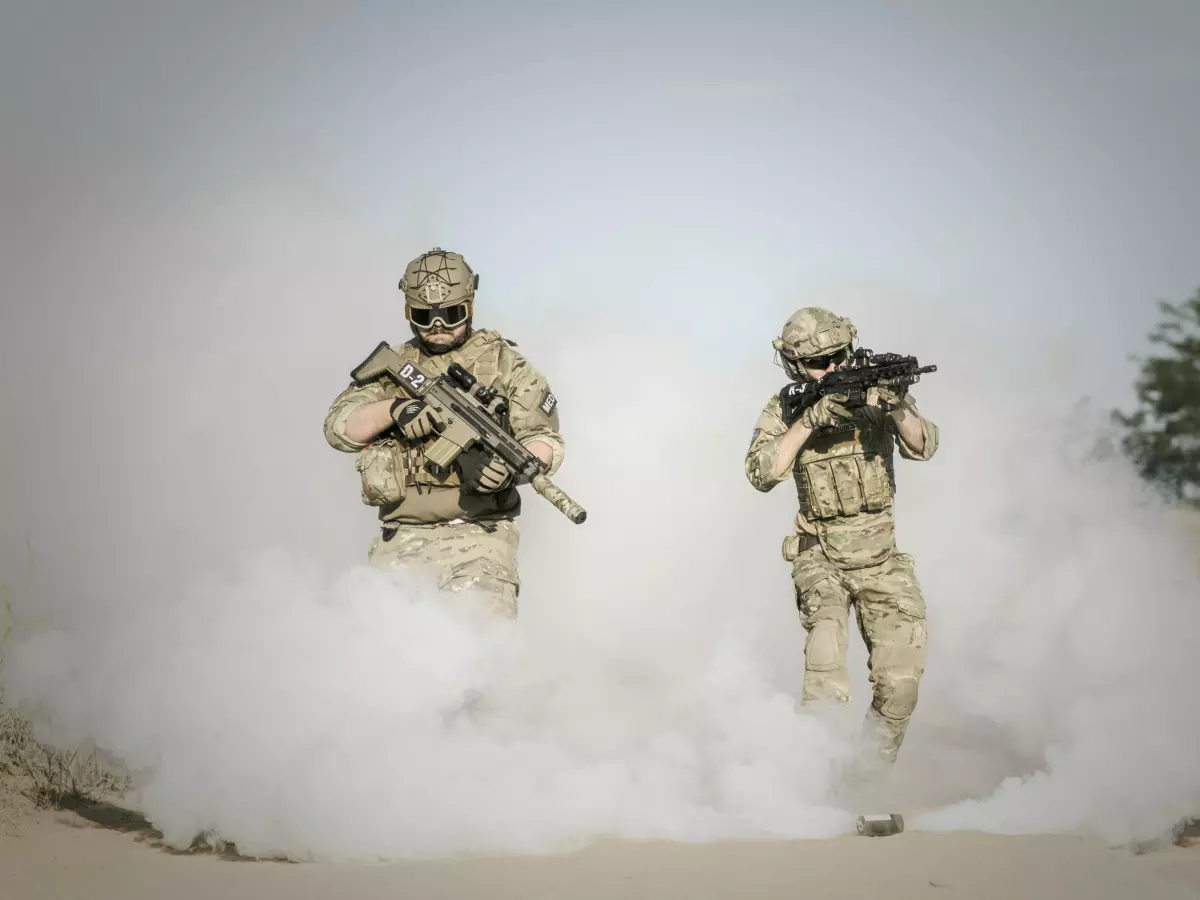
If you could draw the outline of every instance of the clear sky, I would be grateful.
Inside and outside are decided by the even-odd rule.
[[[1194,3],[931,3],[377,3],[137,4],[13,4],[6,13],[0,56],[4,210],[6,318],[49,300],[68,315],[102,296],[53,294],[49,272],[138,216],[212,213],[252,197],[270,197],[377,237],[389,247],[388,276],[426,242],[452,244],[469,255],[506,322],[577,306],[686,320],[702,340],[718,334],[760,344],[789,306],[789,294],[866,281],[914,294],[1021,346],[1052,336],[1101,355],[1112,376],[1152,323],[1154,299],[1182,299],[1200,283],[1194,256],[1200,243],[1200,64],[1195,53],[1200,11]]]

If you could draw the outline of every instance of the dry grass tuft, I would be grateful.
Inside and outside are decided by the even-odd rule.
[[[32,725],[5,704],[3,687],[0,683],[0,824],[13,819],[23,806],[33,805],[38,808],[61,808],[66,804],[126,793],[130,787],[128,778],[105,770],[92,751],[81,748],[60,750],[37,740]],[[12,629],[12,604],[7,584],[0,584],[0,660]]]
[[[19,716],[4,704],[0,692],[0,777],[8,784],[20,785],[19,791],[38,808],[63,808],[65,804],[88,800],[97,800],[105,796],[120,796],[129,790],[129,778],[107,770],[91,751],[80,748],[61,750],[38,741],[29,722]]]

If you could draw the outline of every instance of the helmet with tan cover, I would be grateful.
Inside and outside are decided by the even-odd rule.
[[[857,335],[857,330],[850,320],[821,307],[806,307],[795,312],[783,326],[780,337],[773,340],[772,345],[782,359],[784,368],[793,379],[806,377],[799,360],[836,356],[841,351],[850,348]]]
[[[469,266],[462,255],[435,247],[408,263],[399,286],[405,298],[405,314],[418,338],[440,324],[443,329],[451,330],[466,322],[469,335],[475,294],[480,278]]]

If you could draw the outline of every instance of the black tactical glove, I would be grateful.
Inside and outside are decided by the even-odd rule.
[[[479,447],[475,446],[459,455],[459,467],[464,484],[473,492],[485,494],[497,492],[511,485],[513,481],[513,475],[508,466],[498,457]]]

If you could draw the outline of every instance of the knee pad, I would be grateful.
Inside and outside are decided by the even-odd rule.
[[[810,671],[823,672],[836,670],[844,666],[845,651],[842,626],[837,620],[823,618],[816,621],[808,634],[805,647],[805,668]]]
[[[875,706],[883,717],[893,721],[902,721],[908,719],[916,707],[918,696],[919,677],[914,667],[897,667],[883,670],[879,673],[875,692]]]

